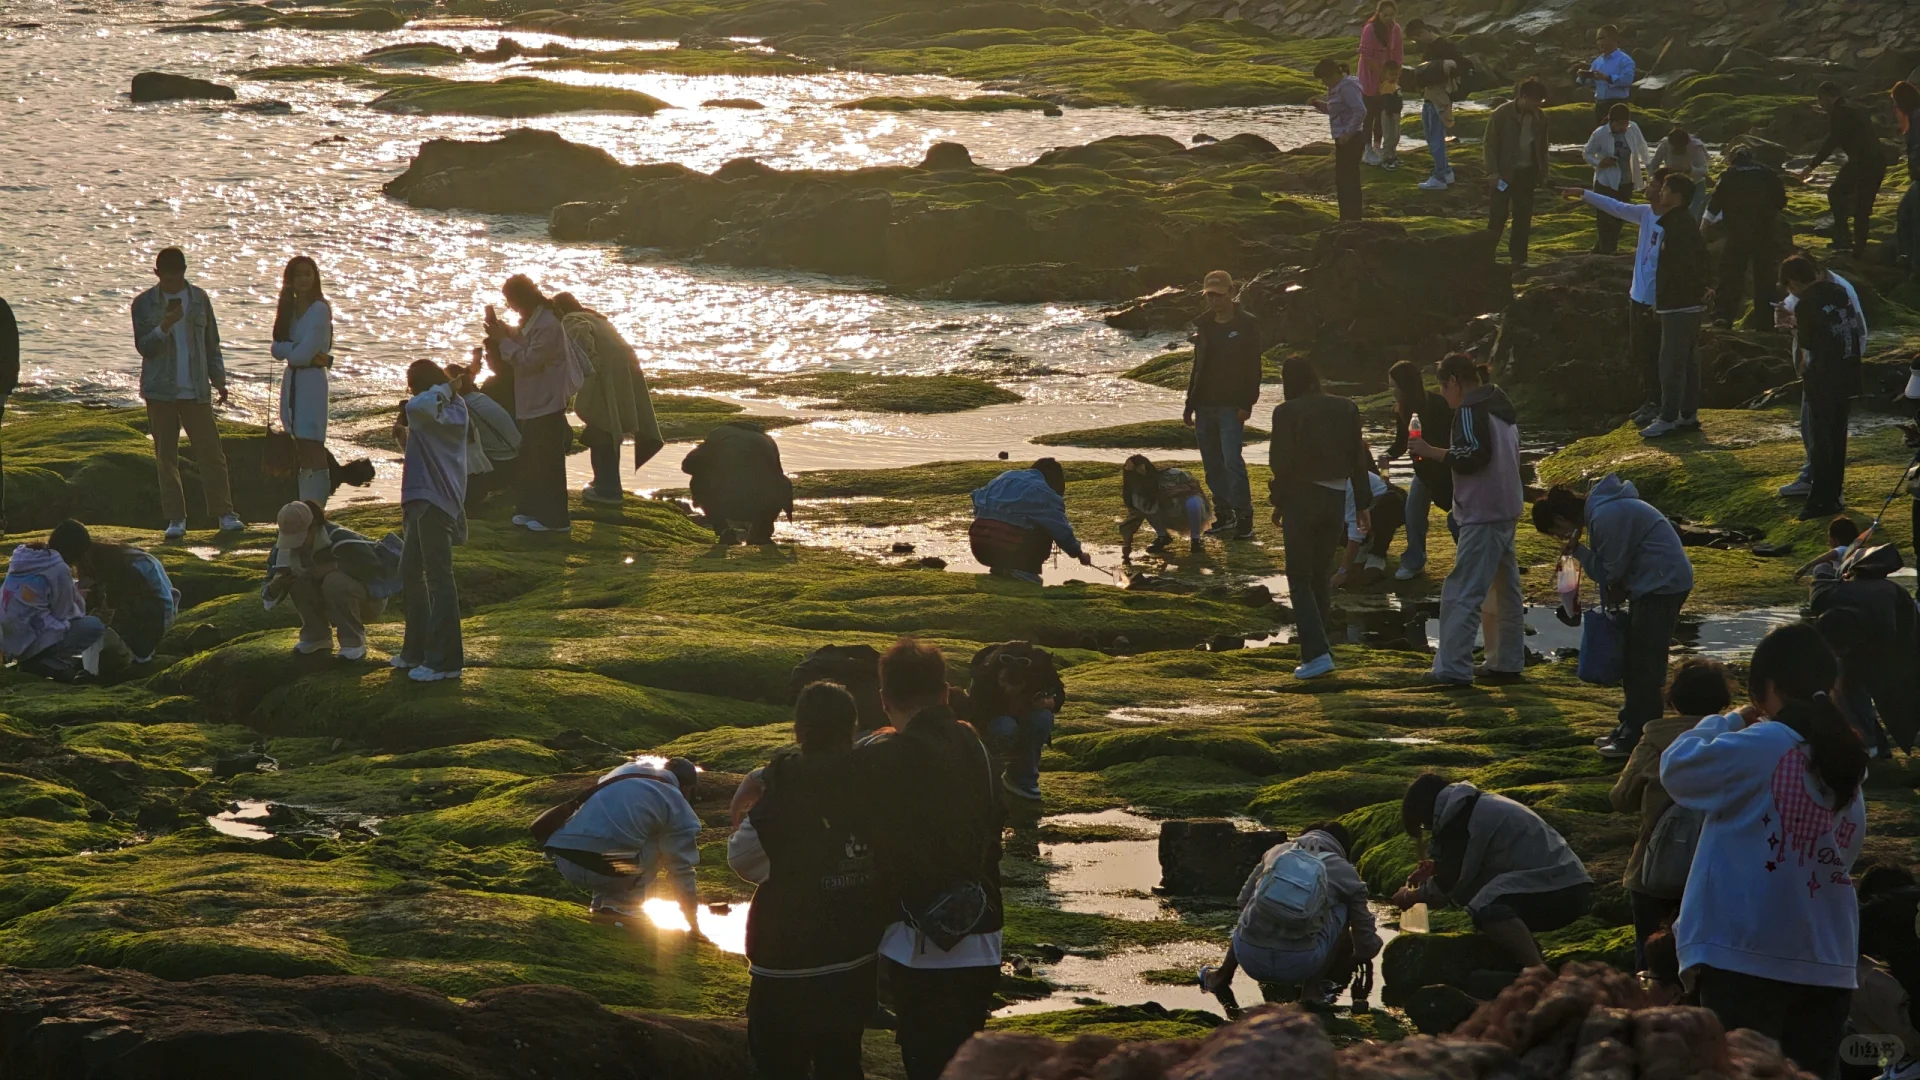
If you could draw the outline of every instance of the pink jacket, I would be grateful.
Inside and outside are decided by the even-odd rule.
[[[1382,68],[1389,63],[1403,63],[1403,34],[1401,26],[1397,21],[1392,24],[1384,45],[1377,35],[1375,22],[1371,17],[1361,30],[1359,52],[1360,63],[1358,75],[1363,93],[1370,96],[1380,94]]]

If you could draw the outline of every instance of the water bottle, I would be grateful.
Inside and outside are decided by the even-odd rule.
[[[1400,932],[1423,934],[1430,932],[1430,919],[1428,905],[1423,902],[1415,904],[1402,913],[1399,922]]]

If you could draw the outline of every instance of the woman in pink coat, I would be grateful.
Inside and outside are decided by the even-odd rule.
[[[1400,68],[1403,60],[1403,31],[1397,20],[1398,5],[1396,0],[1379,0],[1373,16],[1363,26],[1360,33],[1358,78],[1367,108],[1365,132],[1369,144],[1363,159],[1366,164],[1397,166],[1399,100],[1398,85]]]

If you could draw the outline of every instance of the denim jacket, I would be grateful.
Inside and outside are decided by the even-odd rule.
[[[167,402],[186,399],[203,404],[213,403],[213,388],[225,387],[226,378],[216,318],[208,295],[201,288],[188,284],[185,317],[189,325],[189,368],[194,386],[187,388],[178,387],[174,333],[160,328],[166,305],[165,295],[157,285],[135,298],[131,310],[135,344],[142,358],[141,394],[144,400]],[[192,389],[192,399],[181,398],[181,389]]]

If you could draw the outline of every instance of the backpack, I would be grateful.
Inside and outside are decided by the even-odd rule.
[[[1254,923],[1275,936],[1290,939],[1309,938],[1319,933],[1332,906],[1332,898],[1325,854],[1309,851],[1295,846],[1279,855],[1258,881],[1252,902]]]
[[[1667,809],[1656,822],[1646,844],[1640,882],[1646,892],[1661,896],[1680,896],[1684,891],[1705,818],[1704,813],[1675,804]]]

